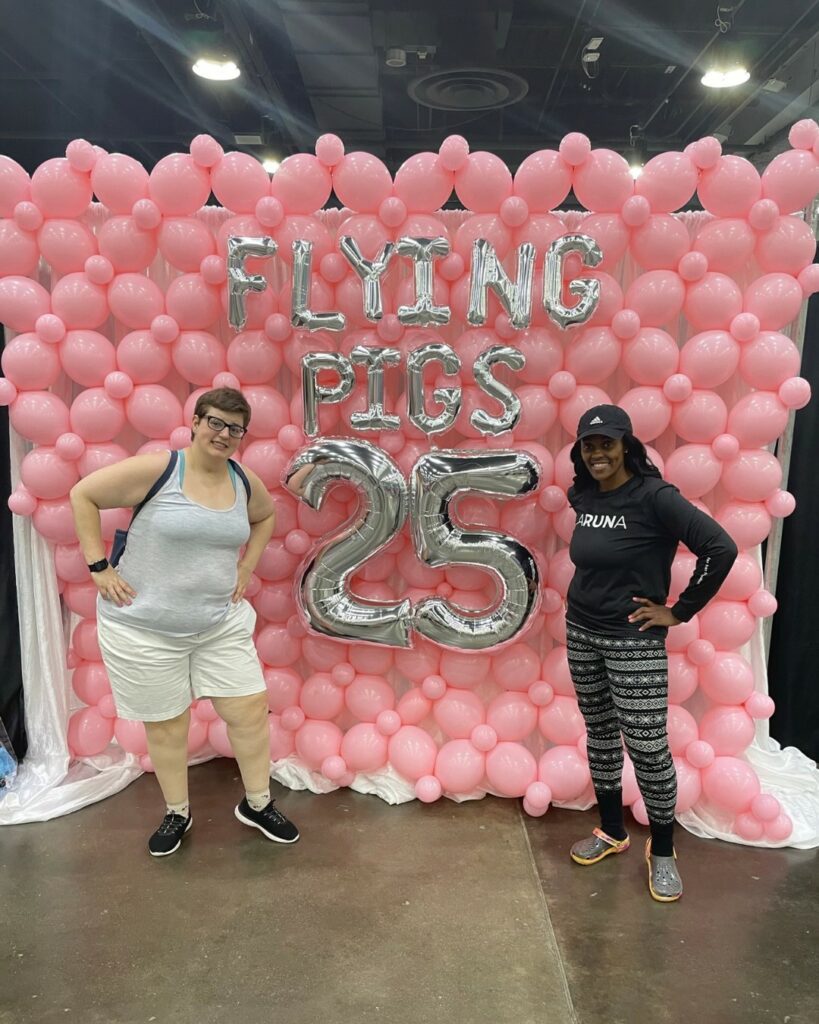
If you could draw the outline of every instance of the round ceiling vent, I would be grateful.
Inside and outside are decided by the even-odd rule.
[[[501,108],[519,102],[528,92],[528,82],[512,72],[494,68],[463,68],[434,71],[414,79],[408,86],[408,94],[418,103],[432,109],[459,111],[486,110]]]

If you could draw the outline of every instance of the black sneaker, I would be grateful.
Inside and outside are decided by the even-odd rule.
[[[170,855],[178,850],[185,834],[192,826],[192,816],[185,817],[179,814],[167,813],[159,827],[149,839],[148,848],[151,855],[155,857],[160,857]]]
[[[258,829],[269,839],[276,842],[289,844],[296,842],[299,838],[299,832],[295,825],[291,822],[276,808],[274,799],[261,811],[257,811],[250,807],[246,797],[235,808],[235,817],[245,824]]]

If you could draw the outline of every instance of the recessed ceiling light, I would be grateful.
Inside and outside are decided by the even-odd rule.
[[[590,50],[594,50],[598,49],[604,40],[604,37],[592,37],[583,49]]]
[[[635,180],[640,177],[643,172],[643,165],[634,163],[629,165],[629,170],[632,177]]]
[[[262,159],[262,165],[265,171],[273,175],[280,167],[280,161],[271,157]]]
[[[745,67],[734,67],[726,70],[710,69],[701,79],[701,83],[705,86],[711,88],[728,88],[735,87],[744,83],[750,79],[750,73]]]
[[[194,73],[206,79],[216,81],[228,81],[238,78],[241,73],[240,69],[233,60],[218,61],[200,57],[192,66]]]
[[[783,90],[787,83],[776,78],[771,78],[766,81],[762,87],[763,90],[768,92],[777,93]]]

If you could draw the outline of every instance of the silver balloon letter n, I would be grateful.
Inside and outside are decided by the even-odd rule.
[[[262,275],[247,275],[244,266],[245,257],[269,257],[277,252],[277,244],[269,237],[229,236],[227,243],[228,307],[228,317],[230,325],[237,330],[243,329],[247,318],[245,298],[247,291],[262,292],[268,283]]]

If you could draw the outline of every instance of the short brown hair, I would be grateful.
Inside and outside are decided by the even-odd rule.
[[[224,387],[210,390],[201,395],[196,403],[194,414],[201,419],[205,416],[208,408],[213,408],[220,411],[242,413],[244,428],[248,426],[251,416],[251,407],[242,393],[236,389]]]

